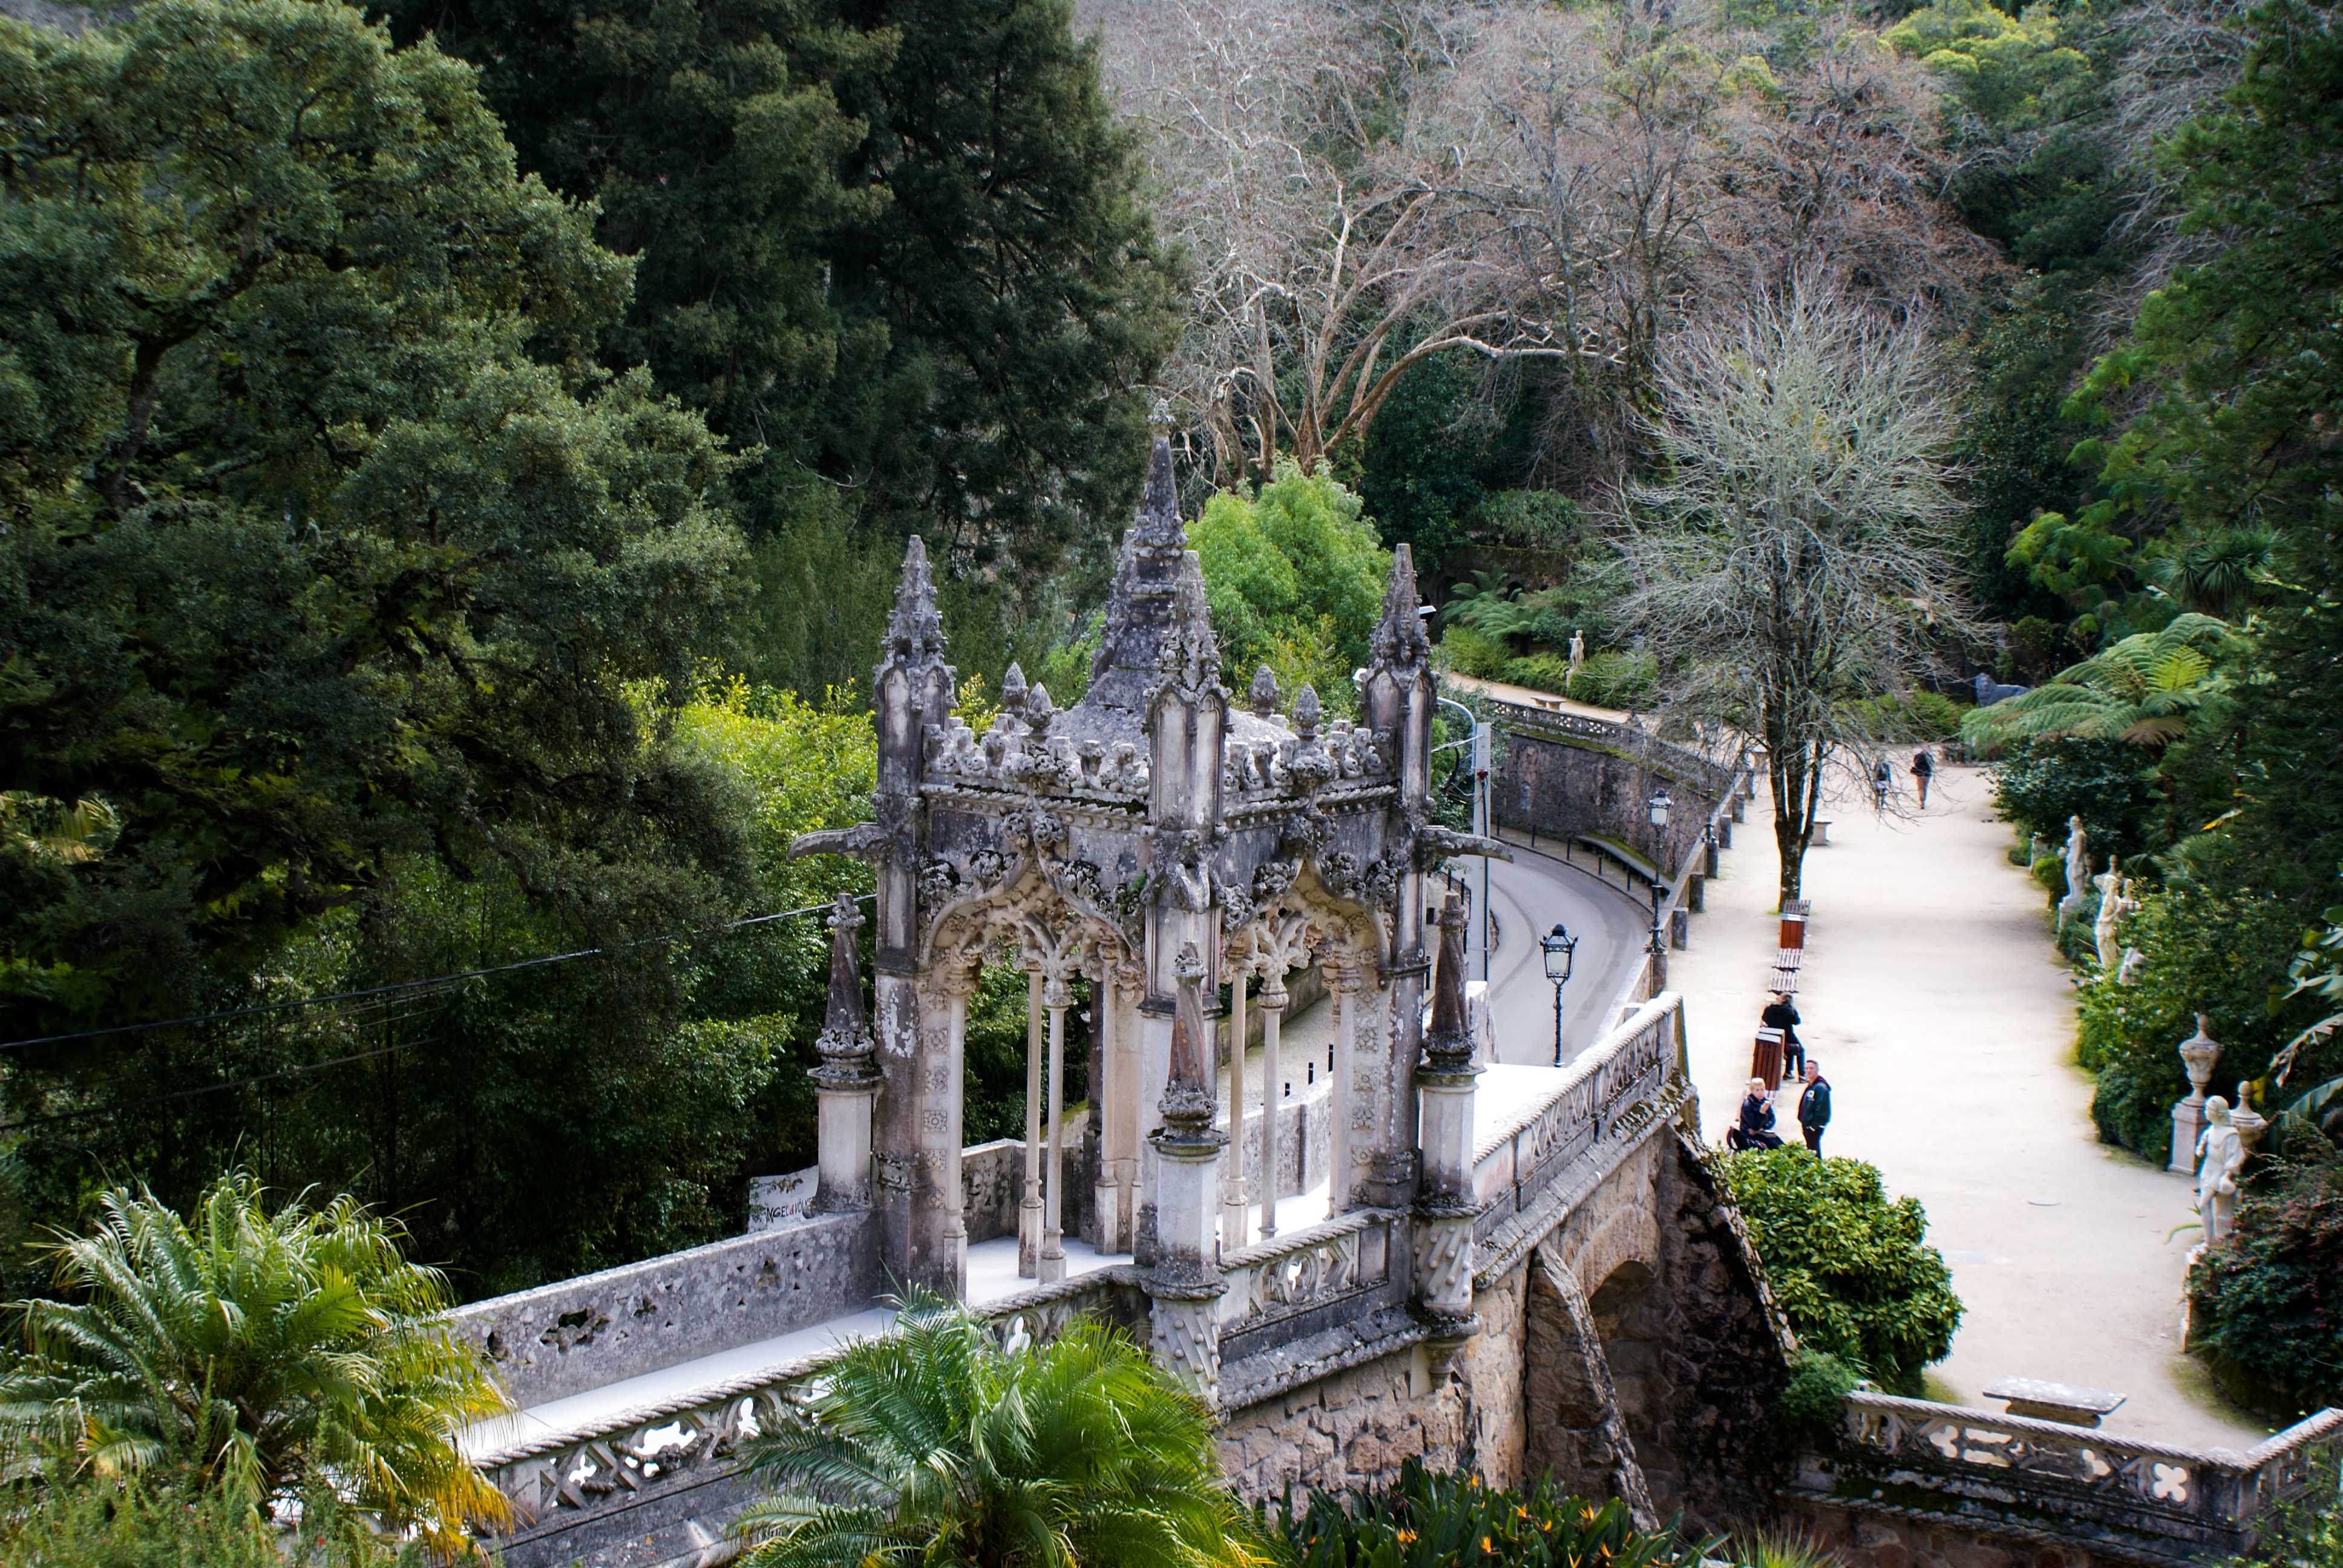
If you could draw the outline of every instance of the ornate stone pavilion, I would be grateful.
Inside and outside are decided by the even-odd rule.
[[[1011,669],[997,719],[980,736],[954,716],[956,691],[922,542],[911,540],[873,688],[880,759],[870,821],[800,838],[792,852],[854,854],[876,869],[874,1017],[864,1022],[849,909],[841,910],[829,1026],[821,1038],[820,1209],[876,1211],[882,1265],[892,1279],[959,1295],[967,1286],[960,1105],[967,1006],[984,962],[1014,964],[1028,975],[1035,1028],[1029,1077],[1021,1261],[1042,1284],[1064,1277],[1067,1199],[1056,1177],[1089,1188],[1080,1236],[1100,1253],[1130,1253],[1145,1270],[1157,1354],[1203,1384],[1214,1376],[1221,1257],[1275,1231],[1278,1116],[1229,1118],[1212,1026],[1225,986],[1242,1070],[1249,977],[1261,980],[1262,1106],[1274,1107],[1287,979],[1308,965],[1322,970],[1335,1011],[1329,1211],[1413,1210],[1413,1302],[1446,1339],[1470,1332],[1473,1062],[1463,1013],[1461,960],[1450,967],[1447,1004],[1427,1040],[1425,873],[1452,854],[1503,849],[1436,826],[1428,809],[1433,683],[1409,551],[1401,546],[1359,689],[1362,721],[1323,719],[1319,694],[1305,686],[1286,707],[1269,670],[1255,673],[1242,708],[1227,690],[1197,558],[1186,549],[1168,442],[1157,437],[1141,509],[1125,537],[1087,696],[1064,710]],[[1063,1060],[1072,981],[1089,979],[1096,1040],[1088,1136],[1064,1147]]]

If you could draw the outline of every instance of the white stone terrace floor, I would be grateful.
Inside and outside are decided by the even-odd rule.
[[[874,1308],[479,1422],[467,1431],[463,1444],[468,1453],[487,1453],[534,1438],[577,1431],[608,1416],[656,1403],[769,1367],[778,1367],[882,1332],[892,1318],[891,1311]],[[1494,1065],[1479,1080],[1476,1100],[1475,1144],[1493,1137],[1551,1092],[1565,1073],[1550,1067]],[[980,1308],[1036,1287],[1017,1273],[1017,1239],[1010,1235],[969,1247],[967,1300]],[[1327,1187],[1322,1181],[1308,1192],[1282,1198],[1277,1205],[1280,1233],[1290,1233],[1327,1218]],[[1064,1241],[1069,1279],[1130,1261],[1129,1253],[1105,1256],[1071,1234]],[[1289,1030],[1286,1038],[1322,1044],[1328,1025],[1321,1020],[1313,1030]],[[1257,1206],[1252,1239],[1258,1241]],[[1312,1014],[1327,1012],[1322,1003]]]

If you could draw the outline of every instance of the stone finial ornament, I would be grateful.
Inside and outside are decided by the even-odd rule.
[[[1274,717],[1279,692],[1276,678],[1269,666],[1263,664],[1258,668],[1251,684],[1250,698],[1252,711],[1259,718],[1266,719]]]
[[[2200,1105],[2206,1102],[2205,1092],[2223,1047],[2209,1035],[2208,1015],[2199,1012],[2195,1014],[2196,1032],[2177,1048],[2192,1088],[2191,1101]]]
[[[1029,685],[1020,664],[1013,660],[1005,673],[1001,689],[1001,703],[1004,711],[1021,715],[1024,710],[1029,698]]]

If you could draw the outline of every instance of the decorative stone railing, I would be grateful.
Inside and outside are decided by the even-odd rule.
[[[1636,722],[1606,719],[1569,709],[1535,706],[1484,695],[1483,699],[1493,720],[1515,729],[1595,746],[1637,758],[1654,772],[1688,782],[1710,795],[1723,796],[1738,775],[1734,768],[1684,746],[1660,739]]]
[[[788,1404],[802,1404],[818,1388],[825,1369],[844,1349],[843,1345],[809,1356],[785,1361],[606,1417],[570,1431],[519,1439],[474,1456],[474,1463],[513,1504],[518,1525],[510,1540],[558,1532],[564,1514],[584,1513],[657,1491],[692,1484],[732,1467],[741,1442],[785,1417]],[[1119,1265],[1027,1292],[980,1309],[1005,1346],[1048,1341],[1085,1312],[1128,1325],[1143,1321],[1145,1306],[1137,1270]]]
[[[1352,1310],[1369,1311],[1405,1282],[1393,1261],[1404,1260],[1408,1233],[1403,1211],[1364,1209],[1236,1251],[1222,1261],[1225,1290],[1218,1303],[1222,1359],[1226,1362],[1269,1348],[1338,1319]]]
[[[1475,1157],[1474,1196],[1481,1208],[1475,1229],[1476,1244],[1485,1244],[1500,1227],[1529,1206],[1571,1162],[1589,1154],[1620,1130],[1639,1131],[1662,1111],[1670,1081],[1682,1074],[1681,1002],[1671,995],[1650,1000],[1570,1064],[1552,1092],[1482,1141]]]
[[[1845,1505],[1919,1514],[1947,1514],[2006,1531],[2105,1543],[2129,1554],[2190,1562],[2245,1550],[2261,1514],[2306,1490],[2315,1463],[2343,1446],[2343,1411],[2327,1410],[2242,1454],[2227,1450],[2198,1451],[2078,1427],[1867,1392],[1849,1394],[1838,1442],[1831,1452],[1806,1461],[1796,1488]]]

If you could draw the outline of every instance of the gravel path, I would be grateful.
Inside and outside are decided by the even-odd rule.
[[[1881,819],[1852,798],[1834,803],[1830,846],[1809,851],[1804,884],[1811,915],[1800,997],[1802,1036],[1835,1088],[1835,1118],[1824,1149],[1877,1164],[1891,1192],[1918,1196],[1967,1310],[1950,1357],[1932,1371],[1932,1395],[1998,1411],[1980,1390],[2003,1375],[2032,1376],[2124,1392],[2129,1402],[2104,1422],[2110,1430],[2186,1443],[2248,1446],[2270,1430],[2227,1408],[2178,1342],[2185,1259],[2196,1232],[2167,1233],[2194,1220],[2192,1183],[2097,1141],[2087,1112],[2092,1083],[2073,1062],[2074,992],[2046,930],[2040,889],[2005,858],[2012,829],[1993,819],[1989,779],[1980,769],[1940,767],[1925,817]],[[1735,1115],[1775,946],[1776,860],[1763,781],[1693,925],[1693,950],[1673,954],[1671,984],[1686,995],[1688,1032],[1706,1133],[1715,1141]],[[1785,1088],[1778,1110],[1780,1128],[1795,1141],[1795,1095]]]

